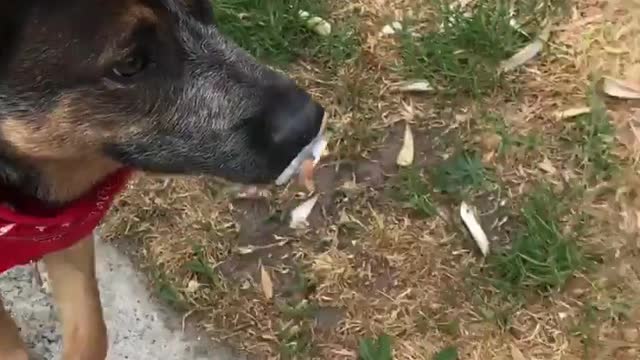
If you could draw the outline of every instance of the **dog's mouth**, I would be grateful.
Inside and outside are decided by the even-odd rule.
[[[313,178],[314,169],[320,160],[327,145],[327,136],[325,131],[327,122],[327,116],[325,115],[319,130],[317,134],[296,156],[276,179],[275,184],[279,186],[284,185],[290,181],[292,177],[298,174],[300,182],[308,191],[314,191]]]
[[[325,134],[320,133],[306,146],[305,146],[278,177],[274,183],[279,186],[286,184],[292,177],[298,173],[304,176],[313,175],[308,172],[313,169],[320,159],[323,151],[326,146],[326,139]]]
[[[317,134],[295,157],[289,164],[280,174],[272,184],[279,186],[287,185],[297,174],[298,180],[298,184],[304,187],[308,192],[315,192],[315,187],[313,178],[315,168],[321,159],[328,142],[328,137],[325,131],[326,121],[326,116],[324,117],[322,125]],[[263,191],[270,186],[266,185],[249,184],[251,185],[238,185],[237,189],[240,197],[254,198],[255,197],[262,197]]]

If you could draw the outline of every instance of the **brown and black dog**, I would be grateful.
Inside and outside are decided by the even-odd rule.
[[[261,64],[222,35],[217,29],[209,0],[1,0],[0,5],[0,186],[15,188],[52,206],[61,206],[81,196],[108,174],[123,166],[164,174],[208,174],[243,183],[268,183],[273,181],[320,129],[324,110],[289,79]],[[93,241],[87,239],[66,250],[48,255],[44,258],[63,326],[63,360],[101,360],[106,357],[107,339],[95,277]],[[28,359],[27,353],[13,321],[0,306],[0,360]]]

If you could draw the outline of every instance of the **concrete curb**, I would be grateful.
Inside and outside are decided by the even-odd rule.
[[[178,317],[169,310],[157,303],[146,287],[144,278],[136,270],[129,259],[112,246],[98,240],[96,245],[97,249],[97,264],[99,281],[111,345],[108,360],[183,360],[246,360],[245,356],[236,355],[229,349],[217,347],[193,334],[183,333]],[[32,285],[32,273],[28,267],[19,267],[0,276],[0,293],[6,306],[13,315],[21,329],[23,337],[32,348],[35,355],[47,360],[58,360],[61,347],[61,338],[56,317],[50,297],[41,289]]]

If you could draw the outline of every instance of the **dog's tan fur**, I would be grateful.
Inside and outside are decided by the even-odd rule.
[[[0,5],[0,186],[36,197],[47,207],[58,207],[80,197],[108,174],[123,166],[155,173],[212,175],[244,183],[267,183],[273,181],[320,130],[324,109],[289,79],[261,64],[226,38],[215,26],[210,0],[1,0]],[[107,353],[107,337],[96,279],[93,240],[88,238],[65,250],[47,255],[43,259],[63,326],[63,360],[104,360]],[[0,303],[0,360],[26,360],[28,355],[16,326]]]

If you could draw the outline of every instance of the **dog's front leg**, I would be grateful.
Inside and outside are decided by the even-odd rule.
[[[107,336],[95,273],[95,255],[93,235],[70,248],[53,254],[47,255],[44,260],[63,327],[63,360],[105,360],[107,352]]]
[[[8,312],[3,307],[1,298],[0,300],[0,359],[5,360],[28,360],[28,356],[26,348],[20,337],[19,331],[15,323]]]

